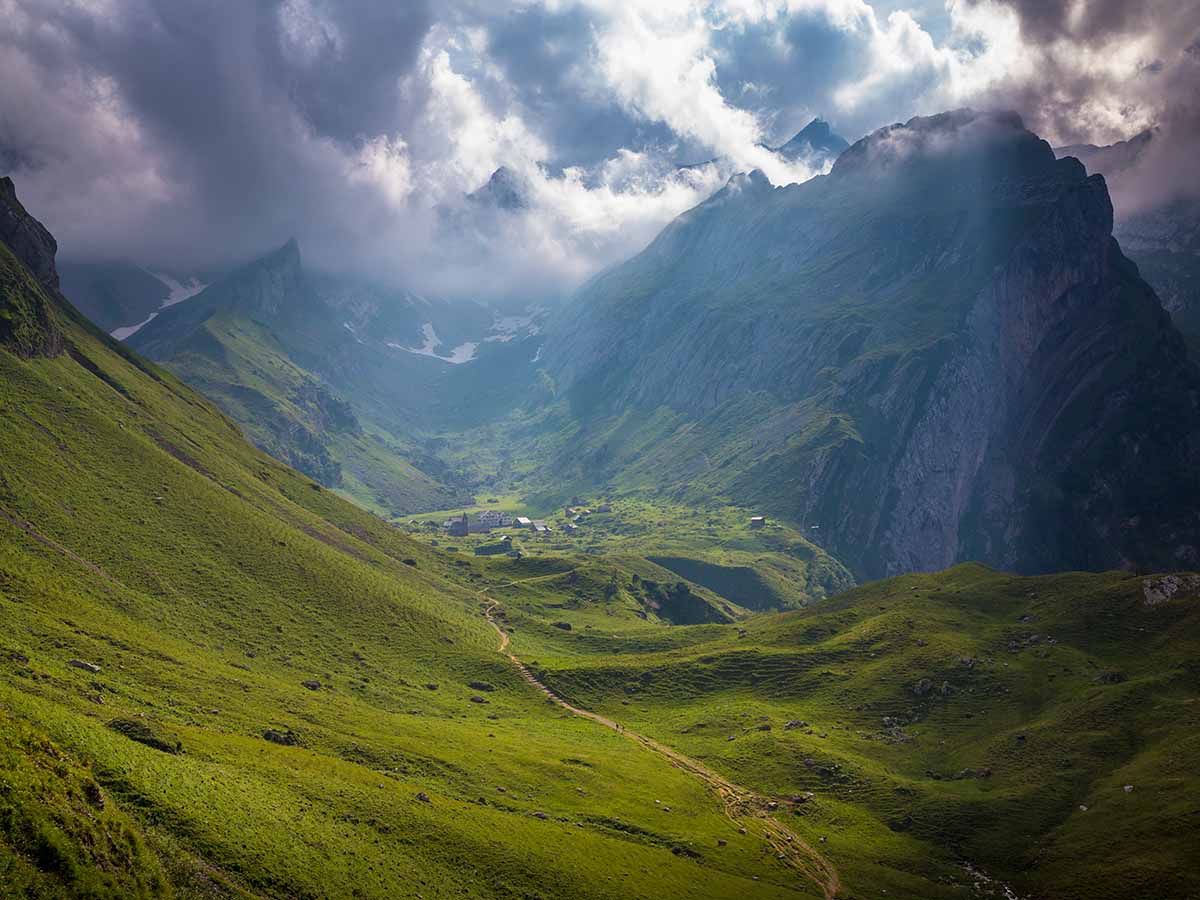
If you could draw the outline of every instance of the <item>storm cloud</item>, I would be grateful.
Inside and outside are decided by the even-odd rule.
[[[456,294],[558,293],[644,245],[669,219],[703,199],[735,171],[761,167],[776,184],[810,177],[817,168],[783,160],[768,152],[820,113],[851,141],[883,124],[960,105],[1010,106],[1055,144],[1116,141],[1156,125],[1154,179],[1129,180],[1131,193],[1148,195],[1195,183],[1187,162],[1196,148],[1200,15],[1192,0],[1049,2],[1029,0],[879,0],[518,0],[504,5],[474,0],[0,0],[0,166],[14,176],[24,201],[58,236],[64,257],[79,259],[119,258],[181,270],[222,266],[257,255],[294,235],[315,267],[361,273],[418,289]],[[527,193],[524,207],[481,211],[466,200],[502,164],[515,173]],[[691,170],[676,165],[709,159],[720,162]]]

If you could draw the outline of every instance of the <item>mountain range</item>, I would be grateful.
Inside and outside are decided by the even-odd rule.
[[[1198,374],[1160,301],[1114,239],[1113,210],[1105,184],[1067,151],[1114,168],[1141,147],[1051,149],[1012,115],[958,111],[883,128],[843,150],[828,175],[778,189],[757,172],[734,176],[722,190],[671,224],[639,255],[599,275],[553,313],[502,317],[478,305],[445,303],[306,273],[294,242],[160,314],[129,341],[216,400],[260,447],[376,510],[396,514],[461,505],[482,484],[507,484],[548,497],[600,490],[728,503],[769,512],[797,524],[860,578],[934,570],[971,558],[1020,572],[1195,566],[1200,545],[1196,441]],[[833,154],[845,143],[818,119],[784,146]],[[512,200],[515,182],[501,171],[478,196]]]

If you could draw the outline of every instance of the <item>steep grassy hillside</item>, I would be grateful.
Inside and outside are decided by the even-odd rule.
[[[291,241],[277,251],[238,270],[192,298],[170,308],[132,336],[129,345],[156,360],[215,402],[261,449],[370,509],[390,513],[439,507],[471,497],[459,478],[424,449],[412,425],[440,363],[388,347],[381,339],[367,344],[353,329],[376,327],[375,321],[359,322],[353,308],[339,308],[319,292],[302,268],[299,247]],[[413,323],[406,319],[378,324],[398,330],[395,338],[411,343]],[[343,306],[354,307],[353,301],[342,298]],[[407,310],[414,319],[421,311]]]

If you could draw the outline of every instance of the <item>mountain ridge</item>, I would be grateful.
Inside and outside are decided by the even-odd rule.
[[[671,224],[643,253],[588,285],[559,321],[559,341],[547,349],[548,366],[588,438],[590,420],[598,437],[619,407],[667,407],[717,443],[701,441],[710,460],[679,481],[766,503],[775,513],[818,526],[828,548],[865,577],[938,568],[974,557],[1019,571],[1146,565],[1196,559],[1198,526],[1173,489],[1193,497],[1198,375],[1156,300],[1111,237],[1112,212],[1105,184],[1074,160],[1056,160],[1049,144],[1026,131],[1016,114],[982,114],[961,110],[879,130],[842,153],[829,175],[782,189],[745,175]],[[1104,481],[1122,471],[1125,446],[1147,448],[1165,466],[1154,482],[1157,499],[1120,499]],[[719,436],[748,425],[737,405],[756,396],[768,444],[756,448]],[[1175,511],[1170,524],[1160,521],[1161,551],[1117,522],[1150,516],[1158,502]],[[1105,461],[1090,487],[1076,483],[1059,455]],[[1106,412],[1100,424],[1087,425],[1080,417],[1089,391]],[[1035,491],[1023,472],[1033,459],[1049,474]],[[1056,522],[1068,522],[1071,539],[1049,538]],[[1156,427],[1177,437],[1161,442]]]

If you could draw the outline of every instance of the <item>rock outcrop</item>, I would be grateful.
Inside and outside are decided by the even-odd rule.
[[[55,265],[56,241],[42,225],[28,213],[17,198],[12,179],[0,177],[0,345],[24,357],[57,356],[64,350],[64,337],[55,305],[63,301],[58,289],[59,281]]]
[[[17,198],[14,184],[10,177],[1,177],[0,182],[0,239],[20,261],[24,263],[45,288],[55,291],[59,289],[59,279],[55,263],[57,242],[46,228],[36,219],[29,214]]]

